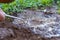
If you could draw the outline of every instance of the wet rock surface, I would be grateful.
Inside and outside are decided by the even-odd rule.
[[[26,11],[19,14],[18,13],[18,17],[22,18],[22,20],[16,19],[13,21],[13,23],[19,26],[21,26],[22,24],[22,28],[26,28],[30,30],[31,30],[32,33],[41,35],[41,37],[51,38],[52,37],[59,37],[60,35],[60,15],[59,15],[55,13],[52,14],[48,13],[50,14],[45,14],[42,12],[30,11],[28,10]],[[21,28],[21,27],[17,27],[18,29]]]

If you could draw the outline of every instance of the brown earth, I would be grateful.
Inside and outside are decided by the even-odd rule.
[[[11,21],[12,20],[6,20],[1,22],[0,23],[0,40],[60,40],[60,38],[43,38],[39,36],[41,35],[36,35],[32,33],[31,32],[30,30],[22,28],[18,29],[16,24],[15,26]],[[22,27],[22,26],[21,25],[21,27]],[[2,32],[2,33],[1,34],[1,32]]]
[[[32,34],[31,32],[27,30],[22,28],[20,29],[15,28],[16,25],[13,24],[7,21],[3,21],[5,22],[0,22],[0,28],[2,28],[4,30],[3,28],[5,28],[13,30],[14,33],[8,37],[8,35],[4,37],[2,37],[4,38],[0,40],[42,40],[42,38],[40,36]]]
[[[3,28],[5,28],[13,30],[13,32],[9,37],[8,35],[4,37],[2,38],[4,39],[0,39],[1,40],[60,40],[60,38],[43,38],[38,35],[36,35],[30,32],[29,30],[21,28],[21,29],[14,28],[17,26],[8,21],[2,21],[4,22],[0,22],[0,28],[2,28],[4,30]],[[2,34],[3,34],[3,33],[2,32]],[[0,34],[0,36],[1,36],[1,35]]]

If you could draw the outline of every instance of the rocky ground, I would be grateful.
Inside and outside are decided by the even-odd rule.
[[[15,28],[18,27],[10,22],[6,21],[2,22],[0,24],[0,40],[60,40],[59,36],[58,38],[54,37],[55,38],[43,38],[39,35],[38,35],[31,33],[32,32],[28,30],[23,28],[19,29]],[[8,25],[7,26],[7,24],[8,24]]]
[[[12,22],[8,20],[6,20],[2,22],[0,22],[0,40],[60,40],[60,35],[59,37],[60,33],[60,15],[57,14],[52,12],[50,14],[50,12],[46,14],[46,12],[44,13],[45,12],[35,11],[27,10],[23,12],[17,14],[18,16],[18,17],[22,18],[22,20],[16,19],[15,18]]]

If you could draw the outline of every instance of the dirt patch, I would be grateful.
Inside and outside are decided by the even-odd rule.
[[[39,36],[41,35],[36,35],[32,33],[30,33],[32,32],[28,30],[23,28],[19,29],[16,28],[17,26],[8,21],[2,21],[4,22],[0,22],[0,28],[2,28],[4,30],[4,28],[6,28],[5,31],[7,29],[11,29],[13,32],[13,34],[10,34],[10,31],[8,31],[8,35],[4,34],[7,35],[2,37],[4,38],[0,39],[1,40],[60,40],[60,38],[49,38],[51,39],[47,38],[43,38]],[[2,30],[0,30],[0,31],[1,31]],[[3,33],[2,34],[3,36]]]
[[[15,21],[17,24],[19,24],[19,25],[14,24],[10,20],[5,20],[6,21],[0,22],[0,40],[60,40],[60,37],[57,38],[55,36],[54,38],[43,38],[40,35],[34,34],[31,32],[31,30],[28,29],[26,29],[25,25],[22,25],[23,23],[22,20],[21,21],[19,21],[17,19]],[[33,17],[33,15],[37,18],[36,15],[38,16],[37,14],[41,13],[41,12],[37,12],[35,13],[35,12],[32,11],[27,11],[27,14],[24,15],[22,14],[19,17],[23,18],[23,19],[25,20],[30,17],[30,18]],[[37,24],[38,25],[41,23],[41,24],[43,24],[43,21],[39,20],[40,17],[38,17],[38,19],[35,20],[35,19],[31,21],[30,22],[35,25],[34,26]],[[44,15],[41,15],[41,17],[44,17]],[[46,17],[49,18],[50,16],[48,17],[48,16],[45,16]],[[34,13],[34,14],[31,14],[31,13]],[[24,19],[24,17],[27,17]],[[51,22],[51,21],[48,21],[48,22]],[[29,12],[30,14],[28,14]],[[36,15],[34,15],[34,14],[36,14]],[[21,23],[20,25],[19,23]],[[24,26],[25,28],[23,28]],[[34,21],[32,22],[32,21]],[[26,12],[25,12],[26,13]],[[37,14],[36,13],[37,13]],[[43,13],[42,13],[43,14]],[[28,15],[27,14],[28,14]],[[48,15],[48,14],[47,14]],[[39,20],[39,21],[38,21]],[[59,20],[58,20],[59,21]],[[18,22],[17,21],[18,21]],[[37,23],[38,23],[38,24]],[[1,38],[2,37],[2,38]]]
[[[3,38],[1,40],[42,40],[42,38],[39,36],[38,35],[35,35],[30,32],[30,31],[22,28],[20,29],[15,28],[15,25],[11,23],[12,22],[4,21],[4,22],[0,22],[0,28],[2,28],[2,30],[4,30],[4,28],[7,28],[5,29],[6,30],[6,29],[10,29],[13,30],[13,34],[11,35],[9,33],[12,33],[8,31],[8,33],[7,34],[9,34],[9,35],[7,35],[5,34],[6,36],[3,36]],[[6,31],[4,31],[5,33]],[[2,34],[3,35],[3,34]],[[10,35],[10,36],[9,36]],[[2,36],[1,36],[2,37]],[[8,36],[9,36],[9,37]]]

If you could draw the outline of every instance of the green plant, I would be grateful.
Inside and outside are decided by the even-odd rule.
[[[51,6],[53,2],[53,0],[41,0],[40,3],[45,6]]]
[[[29,7],[29,8],[33,8],[37,9],[39,5],[40,6],[51,6],[53,1],[51,0],[15,0],[14,2],[7,4],[3,4],[1,3],[0,5],[3,10],[7,13],[9,14],[13,12],[19,12],[23,9]]]

